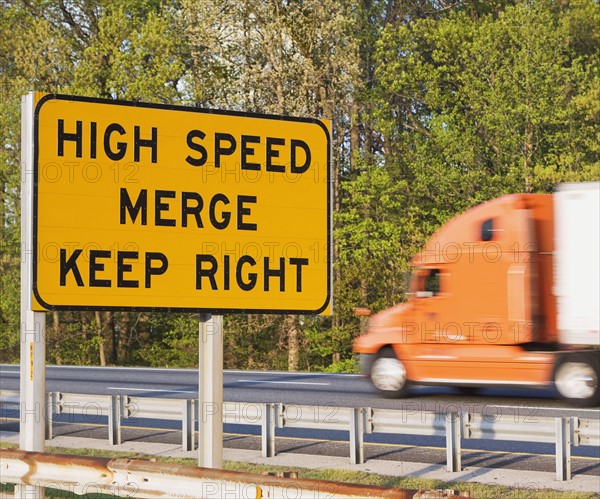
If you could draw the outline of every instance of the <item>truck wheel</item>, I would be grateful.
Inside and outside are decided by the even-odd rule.
[[[386,398],[400,398],[406,395],[408,388],[408,384],[406,376],[406,370],[402,361],[397,358],[392,348],[386,347],[381,350],[371,367],[371,380],[378,391]]]
[[[564,357],[557,365],[554,374],[554,382],[557,390],[562,398],[572,404],[582,407],[587,407],[600,405],[600,387],[599,383],[600,375],[599,362],[595,357],[589,354],[572,354]]]

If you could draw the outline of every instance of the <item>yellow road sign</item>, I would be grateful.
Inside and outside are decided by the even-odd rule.
[[[35,109],[34,152],[34,295],[40,309],[174,310],[178,311],[320,313],[328,308],[331,291],[331,210],[330,123],[326,121],[53,95],[41,97]]]

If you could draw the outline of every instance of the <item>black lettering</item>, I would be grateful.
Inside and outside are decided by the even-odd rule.
[[[236,266],[236,280],[239,288],[245,291],[251,291],[255,287],[257,279],[257,273],[247,273],[248,281],[244,281],[242,277],[242,266],[247,263],[252,266],[256,266],[256,261],[252,257],[248,255],[243,255],[239,260]]]
[[[224,290],[229,290],[230,288],[230,256],[228,255],[224,255]]]
[[[151,275],[161,275],[165,273],[168,268],[168,261],[167,257],[163,253],[157,252],[147,252],[145,260],[145,288],[151,288]],[[154,260],[160,262],[160,266],[155,267],[153,264]]]
[[[65,133],[64,128],[64,120],[59,118],[58,123],[58,142],[57,146],[58,152],[58,156],[64,156],[64,141],[72,141],[76,143],[76,157],[81,158],[82,156],[82,132],[83,126],[82,121],[76,121],[76,133]]]
[[[111,281],[106,279],[96,279],[96,273],[104,271],[104,264],[97,262],[97,259],[106,258],[111,258],[111,251],[105,250],[90,250],[89,257],[90,258],[89,269],[90,274],[89,279],[89,287],[111,287]]]
[[[200,254],[196,254],[196,289],[201,290],[202,288],[202,278],[205,277],[209,278],[211,289],[214,290],[218,290],[218,288],[215,276],[218,266],[216,258],[212,255]],[[203,265],[204,261],[210,264],[210,268],[204,269]]]
[[[151,139],[142,139],[140,136],[140,127],[135,125],[134,130],[134,162],[140,162],[140,147],[147,147],[151,148],[151,162],[156,164],[157,160],[157,128],[152,127],[151,135]]]
[[[201,140],[205,138],[205,133],[199,130],[193,130],[188,133],[186,140],[188,147],[193,150],[200,153],[200,158],[194,158],[189,155],[186,158],[186,162],[193,166],[200,166],[204,165],[207,159],[207,152],[203,145],[196,143],[192,140],[198,138]]]
[[[307,258],[290,258],[289,261],[290,265],[296,265],[296,291],[301,293],[302,289],[302,265],[308,265],[309,261]]]
[[[291,173],[295,173],[300,174],[306,172],[311,162],[311,154],[309,146],[304,141],[297,139],[291,139],[291,160],[290,169]],[[304,150],[305,156],[305,161],[303,165],[297,165],[296,163],[297,159],[296,150],[298,147]]]
[[[212,224],[215,228],[220,230],[224,229],[228,226],[231,217],[231,213],[227,212],[222,212],[222,219],[218,221],[215,212],[217,203],[220,202],[226,205],[230,203],[229,199],[223,194],[215,194],[211,200],[209,208],[209,216]]]
[[[273,149],[273,146],[281,146],[285,145],[285,139],[280,138],[266,137],[266,170],[273,172],[279,172],[283,173],[285,171],[285,167],[283,165],[273,164],[272,161],[273,158],[278,158],[280,151]]]
[[[279,258],[279,269],[271,269],[269,266],[269,257],[264,257],[264,291],[269,291],[270,287],[270,277],[280,277],[280,285],[279,287],[281,292],[285,291],[285,260],[283,257]]]
[[[187,220],[188,215],[193,215],[196,221],[196,227],[203,228],[201,217],[201,211],[203,208],[203,200],[199,193],[193,192],[187,192],[183,191],[182,194],[182,226],[185,227],[188,225]],[[187,202],[191,200],[195,200],[195,206],[190,206]]]
[[[112,133],[116,132],[123,136],[126,133],[124,129],[121,125],[116,123],[111,123],[106,129],[104,135],[104,149],[107,156],[111,159],[115,161],[121,160],[125,156],[127,148],[127,144],[123,142],[116,142],[117,150],[116,152],[111,149],[110,140]]]
[[[258,197],[254,196],[238,195],[237,212],[237,230],[250,230],[254,231],[257,230],[257,224],[244,222],[243,217],[251,214],[250,208],[244,206],[245,203],[256,203]]]
[[[128,263],[125,263],[125,259],[130,259],[137,260],[139,257],[139,253],[134,251],[117,251],[117,287],[126,288],[139,288],[139,281],[135,280],[124,280],[124,273],[132,271],[132,265]]]
[[[221,155],[231,155],[235,151],[236,147],[236,141],[234,137],[230,134],[226,133],[215,133],[215,167],[221,167]],[[229,146],[225,147],[220,144],[224,141],[229,142]]]
[[[81,275],[77,266],[77,258],[81,255],[82,251],[81,249],[76,249],[67,260],[66,257],[66,249],[62,248],[60,250],[60,286],[66,286],[66,278],[69,272],[72,272],[76,282],[77,286],[81,287],[85,285],[84,284]]]
[[[90,125],[90,158],[94,160],[97,156],[97,123],[95,122],[91,122]]]
[[[120,224],[126,224],[126,213],[128,213],[132,223],[136,223],[135,222],[140,211],[141,211],[141,225],[147,225],[147,190],[142,188],[135,203],[135,205],[133,205],[126,188],[120,188]]]
[[[177,222],[173,219],[168,219],[162,218],[162,212],[169,210],[169,203],[163,203],[162,200],[164,198],[174,199],[176,195],[175,191],[157,190],[155,192],[155,226],[175,226]]]
[[[254,136],[242,135],[241,140],[241,169],[249,170],[253,170],[257,171],[260,170],[260,164],[252,162],[247,162],[247,155],[254,155],[254,148],[247,147],[247,143],[251,143],[256,144],[260,143],[260,136]]]

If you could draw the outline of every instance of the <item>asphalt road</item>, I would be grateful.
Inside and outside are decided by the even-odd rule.
[[[537,416],[577,416],[585,418],[600,419],[600,408],[580,409],[571,407],[556,398],[554,389],[513,389],[491,388],[482,389],[476,396],[463,396],[451,388],[441,387],[413,387],[407,398],[392,400],[380,397],[367,379],[359,375],[342,374],[241,371],[228,371],[224,371],[224,400],[234,402],[279,402],[288,404],[348,407],[368,407],[405,410],[444,411],[458,410],[495,415],[509,414],[518,418],[533,418]],[[46,372],[46,390],[70,393],[103,394],[125,394],[133,396],[143,396],[173,398],[196,398],[198,391],[198,371],[191,369],[165,369],[143,368],[48,366]],[[19,390],[19,365],[0,364],[0,389]]]
[[[484,389],[478,396],[462,396],[450,388],[414,387],[407,398],[399,400],[382,399],[375,391],[368,380],[361,376],[344,374],[236,371],[224,371],[224,400],[232,402],[277,402],[307,406],[333,411],[338,407],[369,407],[402,410],[412,413],[416,411],[467,411],[495,416],[508,416],[516,421],[534,425],[537,417],[572,416],[600,420],[600,409],[575,409],[556,399],[556,394],[551,390]],[[46,391],[109,395],[113,394],[184,399],[197,397],[198,370],[188,369],[110,368],[88,367],[48,366]],[[466,450],[474,451],[547,456],[549,470],[553,469],[554,445],[490,440],[463,440],[462,447]],[[426,437],[413,435],[366,434],[369,445],[422,447],[421,456],[434,450],[444,451],[446,440],[442,437]],[[327,452],[332,452],[336,445],[347,448],[347,432],[318,430],[282,430],[277,433],[285,438],[331,442],[327,445],[319,444]],[[177,429],[179,423],[128,419],[127,423],[133,430],[137,425],[136,438],[150,438],[151,433],[166,435]],[[19,365],[0,365],[0,390],[19,390]],[[572,447],[573,455],[591,459],[585,466],[593,473],[600,473],[600,449],[588,447]],[[224,430],[237,437],[232,442],[251,442],[259,428],[245,425],[228,426]],[[294,446],[312,451],[316,444]],[[393,455],[395,451],[385,448],[376,452]],[[72,431],[83,432],[81,428]],[[97,431],[88,427],[89,432]]]

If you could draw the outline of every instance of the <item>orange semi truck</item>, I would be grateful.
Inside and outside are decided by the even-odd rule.
[[[375,387],[386,397],[403,397],[411,384],[453,386],[468,394],[480,387],[555,387],[560,396],[577,406],[600,406],[600,328],[599,324],[600,280],[600,182],[561,184],[555,194],[517,194],[504,196],[479,205],[450,220],[431,236],[424,249],[411,260],[414,267],[408,300],[370,317],[366,333],[355,339],[354,351],[360,355],[361,370],[370,377]]]

